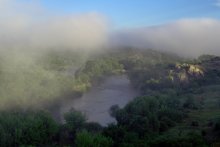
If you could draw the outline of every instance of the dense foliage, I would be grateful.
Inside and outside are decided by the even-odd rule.
[[[58,132],[58,125],[52,118],[49,114],[42,111],[37,112],[31,111],[24,111],[26,112],[18,111],[12,111],[8,112],[3,111],[5,112],[0,112],[0,146],[4,147],[5,145],[6,147],[13,146],[22,146],[35,145],[33,146],[46,145],[54,141],[56,136]]]
[[[137,97],[123,109],[116,109],[116,106],[112,107],[112,112],[110,113],[114,115],[117,121],[117,125],[112,125],[108,127],[104,130],[104,134],[111,137],[115,142],[115,146],[154,146],[188,146],[206,146],[206,143],[201,135],[195,132],[188,133],[183,130],[179,130],[179,133],[175,134],[174,135],[175,131],[168,135],[169,130],[178,126],[183,120],[187,118],[187,112],[188,108],[184,108],[184,103],[186,102],[181,102],[179,98],[168,95],[160,95],[155,97],[149,96]]]
[[[89,147],[87,146],[92,147],[111,147],[113,145],[113,141],[111,139],[100,134],[93,134],[86,131],[81,131],[83,132],[79,132],[76,137],[76,146],[79,147]]]
[[[170,55],[150,50],[146,51],[142,50],[123,49],[106,54],[96,55],[89,58],[87,62],[77,56],[77,54],[57,52],[45,55],[41,60],[35,62],[37,67],[32,70],[28,71],[29,65],[23,70],[19,70],[15,73],[16,70],[8,70],[11,68],[2,68],[5,70],[0,70],[0,77],[1,85],[5,84],[5,88],[12,87],[14,83],[24,87],[12,88],[13,95],[15,100],[17,93],[18,102],[23,103],[19,97],[24,96],[24,91],[18,91],[26,87],[27,93],[26,97],[35,96],[39,96],[39,100],[43,100],[46,94],[52,101],[57,94],[52,91],[64,94],[71,91],[73,95],[77,93],[83,93],[93,85],[98,83],[103,77],[115,74],[127,74],[133,86],[140,92],[140,96],[135,98],[122,109],[115,105],[110,108],[110,115],[115,118],[117,122],[104,127],[94,122],[88,122],[85,115],[73,109],[64,115],[65,122],[62,124],[56,122],[52,117],[50,113],[38,109],[30,110],[25,107],[21,108],[17,107],[0,111],[0,146],[55,146],[100,147],[104,146],[109,147],[134,147],[138,146],[143,147],[202,147],[218,145],[220,140],[220,70],[220,58],[216,56],[204,55],[194,60],[185,60],[174,55]],[[1,100],[5,95],[4,88],[0,88],[0,92]],[[11,78],[10,74],[18,74],[18,76]],[[31,90],[34,88],[40,90],[35,93]],[[73,67],[82,67],[77,70]],[[62,84],[61,88],[56,86]],[[2,67],[4,62],[0,62]],[[31,79],[34,75],[35,79]],[[27,82],[23,82],[25,78]]]
[[[73,89],[76,92],[84,92],[91,87],[93,82],[96,81],[97,81],[104,76],[121,73],[123,72],[123,65],[113,58],[103,58],[99,59],[96,59],[87,61],[84,67],[76,72],[75,77]]]

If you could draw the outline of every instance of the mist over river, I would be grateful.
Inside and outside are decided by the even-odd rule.
[[[134,90],[129,80],[126,75],[119,75],[115,76],[107,77],[102,83],[97,86],[92,87],[90,90],[81,97],[66,100],[61,102],[60,109],[60,113],[61,117],[65,112],[68,112],[71,108],[75,108],[75,109],[85,113],[88,120],[88,122],[97,122],[104,126],[105,126],[110,123],[115,122],[115,119],[110,116],[109,113],[109,109],[112,105],[116,105],[116,103],[119,107],[123,107],[131,100],[138,95],[137,91]]]

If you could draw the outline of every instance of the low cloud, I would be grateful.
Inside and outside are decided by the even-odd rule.
[[[76,15],[68,15],[58,16],[42,8],[40,4],[35,1],[33,1],[22,3],[15,0],[0,0],[0,38],[1,50],[22,49],[39,49],[37,50],[44,49],[58,48],[67,49],[89,49],[94,49],[99,47],[103,45],[106,40],[106,35],[107,27],[105,19],[102,15],[95,13],[91,13]]]
[[[194,57],[198,56],[202,54],[211,54],[220,55],[220,40],[219,42],[220,34],[220,21],[212,19],[183,19],[185,20],[180,20],[172,23],[158,26],[151,27],[147,27],[132,29],[128,29],[119,31],[114,33],[111,37],[112,43],[119,46],[131,46],[141,48],[150,48],[165,51],[173,52],[180,55],[188,57]]]
[[[76,15],[56,15],[44,9],[38,1],[20,2],[13,0],[0,0],[0,88],[0,109],[9,108],[12,106],[25,106],[29,107],[36,106],[40,103],[52,103],[57,98],[62,96],[64,92],[71,90],[73,78],[67,77],[61,73],[47,68],[39,62],[41,55],[44,55],[45,51],[56,50],[68,50],[94,52],[96,53],[97,49],[108,46],[117,48],[119,46],[126,46],[142,48],[149,48],[173,52],[183,56],[194,57],[203,54],[211,54],[220,55],[220,40],[220,21],[211,19],[187,19],[159,26],[129,29],[112,32],[109,36],[111,30],[106,22],[105,17],[97,13],[91,13]]]
[[[73,51],[81,51],[84,53],[93,52],[105,44],[107,36],[106,32],[107,28],[106,22],[104,17],[97,13],[90,13],[75,15],[67,14],[69,15],[56,15],[45,9],[36,1],[23,2],[15,0],[0,0],[0,109],[9,109],[15,107],[33,108],[41,107],[45,104],[51,104],[56,102],[56,99],[62,98],[65,93],[73,92],[71,90],[73,82],[74,73],[71,73],[72,77],[67,76],[63,73],[47,68],[47,56],[47,52],[56,50]]]
[[[107,33],[111,31],[104,16],[97,13],[91,13],[76,15],[66,15],[58,16],[43,8],[37,1],[21,2],[18,3],[16,0],[0,0],[0,51],[13,50],[17,49],[22,52],[29,50],[34,51],[42,50],[59,49],[87,50],[92,52],[96,49],[106,46],[107,40],[109,42],[107,45],[124,46],[132,46],[142,48],[149,48],[173,52],[181,55],[194,57],[203,54],[216,54],[220,55],[220,51],[219,49],[220,43],[218,38],[220,38],[220,21],[212,19],[186,19],[158,26],[127,29],[114,32],[112,36]]]

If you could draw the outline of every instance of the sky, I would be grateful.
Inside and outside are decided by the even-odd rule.
[[[196,58],[201,55],[206,54],[216,55],[220,56],[220,0],[0,0],[0,58],[1,73],[7,75],[11,75],[11,79],[7,77],[2,90],[0,87],[0,94],[4,95],[6,101],[16,98],[19,103],[24,101],[18,98],[24,99],[32,97],[35,93],[47,93],[48,89],[61,88],[59,83],[55,77],[56,73],[46,71],[40,67],[36,67],[35,63],[41,59],[41,55],[54,50],[83,51],[86,55],[98,53],[100,50],[105,51],[108,49],[112,49],[116,50],[122,47],[129,47],[145,49],[152,49],[164,52],[170,52],[188,58]],[[51,80],[51,86],[44,88],[42,92],[38,91],[40,85],[42,85],[36,74],[48,75],[49,81]],[[34,77],[38,78],[34,81],[31,81],[31,85],[25,83]],[[23,77],[23,73],[30,72],[30,68],[32,73],[27,77]],[[0,106],[6,104],[0,100]],[[15,82],[20,88],[15,87]],[[10,88],[10,94],[6,90]],[[33,103],[38,102],[38,98]]]
[[[20,52],[27,52],[27,50],[33,51],[53,49],[62,49],[85,50],[91,52],[98,49],[109,48],[118,48],[122,46],[126,46],[140,48],[149,49],[149,48],[167,52],[172,52],[181,56],[194,57],[204,54],[211,54],[220,55],[220,0],[0,0],[0,51],[20,50]]]
[[[55,13],[63,14],[74,13],[78,13],[95,12],[100,13],[107,17],[114,25],[116,28],[133,27],[147,26],[158,25],[177,20],[187,18],[207,18],[220,19],[220,0],[55,0],[41,0],[42,5],[48,9]]]

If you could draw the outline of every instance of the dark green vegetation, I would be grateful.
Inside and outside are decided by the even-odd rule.
[[[17,146],[26,145],[24,146],[31,145],[46,145],[54,140],[58,132],[59,127],[58,125],[52,118],[48,113],[40,111],[39,112],[29,111],[13,111],[9,112],[1,112],[0,115],[0,146],[4,147],[5,146]]]
[[[127,74],[133,86],[140,92],[140,96],[136,98],[125,106],[124,108],[120,108],[116,105],[112,106],[109,113],[117,120],[117,124],[111,124],[107,127],[103,127],[96,123],[92,122],[86,122],[86,116],[79,112],[73,109],[64,115],[65,123],[60,125],[52,119],[49,113],[43,111],[35,110],[13,109],[1,111],[0,116],[0,146],[58,146],[97,147],[110,146],[131,147],[141,146],[146,147],[202,147],[218,145],[220,141],[220,57],[208,55],[204,55],[194,60],[188,60],[172,55],[151,50],[143,50],[121,49],[123,50],[92,56],[85,62],[76,55],[69,53],[55,53],[47,55],[36,62],[46,71],[55,71],[56,77],[60,77],[58,83],[69,86],[62,86],[60,94],[67,92],[75,94],[81,94],[87,90],[93,85],[98,83],[106,76],[114,74]],[[79,67],[77,71],[72,73],[72,65]]]
[[[116,60],[113,58],[109,57],[107,58],[103,58],[95,59],[87,61],[84,67],[76,72],[75,77],[73,89],[76,92],[82,93],[89,89],[95,81],[99,81],[103,76],[106,76],[114,74],[118,74],[123,72],[123,65],[121,64]]]

